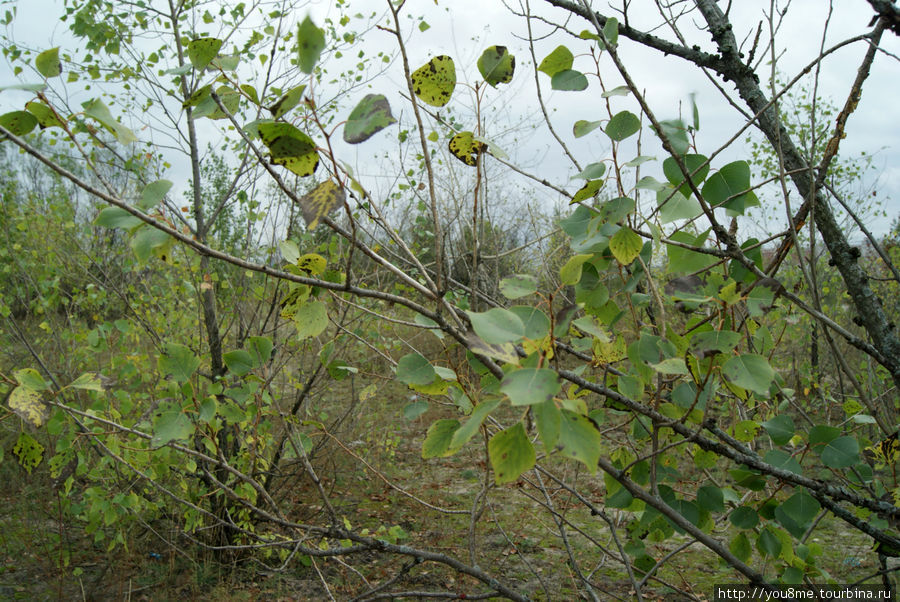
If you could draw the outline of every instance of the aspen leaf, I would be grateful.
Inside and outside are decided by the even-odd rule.
[[[477,157],[479,153],[483,152],[485,145],[475,140],[472,132],[466,131],[454,135],[449,142],[448,147],[451,153],[458,159],[469,166],[475,166],[477,162]]]
[[[23,386],[17,386],[12,392],[9,397],[8,402],[9,407],[21,418],[35,427],[41,427],[45,422],[49,413],[46,404],[43,402],[41,394],[36,390]]]
[[[301,211],[306,222],[308,230],[314,230],[320,220],[345,201],[345,193],[342,187],[334,181],[329,179],[319,185],[313,190],[300,198]]]
[[[479,71],[486,82],[493,87],[500,83],[509,83],[512,79],[515,68],[515,57],[509,53],[505,46],[491,46],[483,52],[477,63]]]
[[[193,40],[188,44],[187,49],[188,56],[195,69],[200,70],[205,69],[218,53],[224,41],[215,38],[207,37]]]
[[[326,44],[324,33],[311,20],[308,15],[298,27],[298,61],[301,71],[308,74],[312,72]]]
[[[40,74],[46,78],[55,77],[61,74],[62,70],[62,65],[59,58],[59,46],[42,52],[35,58],[35,66]]]
[[[343,140],[351,144],[357,144],[367,140],[376,133],[396,122],[396,118],[392,117],[390,105],[385,96],[381,95],[369,94],[364,97],[352,111],[344,127]]]
[[[456,83],[456,74],[454,61],[450,56],[442,55],[433,58],[427,63],[412,73],[410,77],[413,84],[414,93],[422,100],[428,104],[437,107],[442,107],[448,103],[454,91]]]

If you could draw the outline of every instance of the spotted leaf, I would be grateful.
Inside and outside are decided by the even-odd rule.
[[[59,46],[42,52],[35,58],[35,65],[40,74],[46,78],[55,77],[61,74],[62,70],[62,65],[59,58]]]
[[[26,111],[13,111],[0,116],[0,125],[8,130],[13,134],[17,136],[22,136],[32,131],[39,123],[38,119],[33,115]]]
[[[62,123],[50,107],[42,102],[36,101],[31,101],[25,104],[25,109],[36,117],[41,128],[53,127],[56,126],[61,127]]]
[[[491,46],[483,52],[477,63],[479,71],[486,82],[493,87],[500,83],[509,83],[512,79],[515,68],[515,57],[509,53],[506,47],[502,46]]]
[[[21,418],[35,427],[39,427],[43,425],[47,418],[49,413],[47,407],[43,402],[41,394],[36,390],[23,386],[17,386],[11,393],[8,400],[9,407]]]
[[[301,85],[291,89],[286,93],[277,101],[268,108],[275,119],[280,117],[295,107],[301,99],[307,85]]]
[[[292,125],[287,123],[262,122],[257,124],[256,129],[264,143],[269,149],[272,162],[277,165],[282,165],[294,173],[302,177],[313,175],[318,165],[319,159],[315,144],[311,138]]]
[[[214,38],[208,37],[206,38],[199,38],[191,41],[187,47],[188,56],[193,66],[199,70],[205,69],[218,53],[224,41]]]
[[[442,55],[433,58],[427,63],[415,71],[410,76],[415,94],[426,103],[438,107],[442,107],[448,103],[454,91],[456,83],[456,74],[454,61],[450,56]]]
[[[365,96],[353,110],[348,118],[344,128],[343,138],[346,143],[357,144],[363,142],[384,128],[396,122],[396,120],[392,115],[388,100],[382,95],[369,94]]]
[[[465,131],[454,135],[449,142],[448,146],[451,153],[458,159],[467,165],[472,166],[476,165],[478,154],[484,150],[485,144],[475,140],[473,132]]]
[[[345,193],[342,187],[334,181],[329,179],[319,185],[310,192],[300,198],[301,211],[306,222],[308,230],[313,230],[317,225],[319,220],[345,201]]]

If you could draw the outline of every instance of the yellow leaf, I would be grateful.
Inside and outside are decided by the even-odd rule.
[[[22,419],[36,427],[42,426],[48,417],[48,411],[47,406],[43,403],[42,398],[40,393],[32,389],[22,386],[18,386],[11,392],[8,402],[11,409]]]
[[[306,222],[308,230],[312,230],[317,226],[320,219],[326,216],[339,205],[344,203],[346,198],[344,189],[333,180],[326,180],[310,192],[300,198],[301,211]]]

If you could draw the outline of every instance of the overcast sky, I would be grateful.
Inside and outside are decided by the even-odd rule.
[[[459,80],[474,83],[479,77],[475,63],[483,48],[495,44],[507,46],[518,60],[514,83],[487,94],[499,140],[515,140],[515,152],[506,149],[516,162],[541,171],[541,175],[574,191],[579,183],[569,181],[575,170],[542,128],[534,131],[502,131],[540,117],[534,98],[533,66],[528,51],[525,20],[512,15],[500,0],[408,1],[406,13],[423,16],[431,28],[421,33],[412,18],[408,23],[410,61],[414,68],[440,53],[455,57]],[[621,38],[619,52],[659,119],[676,118],[694,93],[701,113],[700,151],[707,155],[727,141],[743,121],[697,69],[679,59],[663,56]],[[893,217],[900,213],[900,122],[894,117],[900,71],[900,61],[890,56],[879,55],[864,89],[863,101],[850,120],[840,154],[876,153],[876,168],[864,186],[875,186],[889,216],[870,225],[877,234],[885,233]],[[583,164],[609,158],[609,144],[600,130],[577,141],[571,133],[575,120],[606,118],[595,79],[590,82],[595,94],[550,91],[548,77],[539,75],[553,124]],[[778,69],[790,78],[818,55],[828,7],[826,0],[794,0],[777,38]],[[12,33],[18,42],[41,49],[59,45],[73,50],[67,26],[57,18],[63,11],[62,0],[20,0]],[[818,92],[841,106],[866,48],[858,43],[839,51],[822,63]],[[868,31],[872,12],[866,0],[836,1],[825,45]],[[732,19],[739,40],[753,33],[769,1],[735,0]],[[558,44],[567,44],[576,54],[575,69],[592,69],[587,43],[558,32],[536,44],[538,62]],[[386,94],[395,108],[405,106],[399,92],[404,86],[401,73],[395,68],[378,81],[378,91]],[[637,9],[651,2],[632,2],[631,24],[637,27],[658,25],[658,12]],[[27,93],[8,91],[0,93],[0,111],[16,110],[30,97]],[[334,9],[330,1],[317,1],[297,9],[299,16],[309,12],[318,23]],[[365,159],[372,151],[340,145],[335,151],[365,171]],[[370,54],[377,48],[392,49],[391,36],[377,30],[368,32],[365,47]],[[695,14],[684,25],[690,42],[712,51],[710,38],[689,25],[699,20]],[[352,9],[361,13],[384,12],[384,0],[351,0]],[[549,19],[560,23],[565,13],[532,0],[532,10]],[[608,89],[622,83],[608,59],[599,63]],[[747,154],[742,142],[724,154],[714,167]],[[886,33],[882,47],[900,56],[900,44],[894,34]],[[472,95],[458,90],[453,102],[459,102],[458,115],[464,115]],[[0,85],[15,82],[8,65],[0,61]],[[646,137],[642,153],[664,158],[661,150]],[[615,110],[636,108],[631,98],[613,100]],[[579,19],[570,19],[566,25],[576,33],[590,26]],[[536,37],[553,33],[548,24],[533,22]],[[187,178],[177,165],[167,177],[174,180]],[[654,33],[672,40],[671,31],[661,27]],[[608,12],[608,3],[594,1],[595,9]],[[648,172],[662,179],[658,166]],[[552,203],[552,192],[543,192]]]

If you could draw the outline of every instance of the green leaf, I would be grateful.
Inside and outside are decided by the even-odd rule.
[[[729,517],[730,522],[735,526],[741,529],[753,529],[759,522],[759,517],[757,511],[748,506],[741,506],[732,511]]]
[[[684,195],[668,185],[657,191],[657,202],[659,209],[660,224],[665,224],[684,219],[694,219],[703,213],[700,203],[695,197]]]
[[[138,139],[131,130],[120,123],[114,118],[106,105],[99,98],[82,103],[84,114],[94,119],[115,136],[120,144],[126,145],[137,141]]]
[[[14,388],[10,394],[7,402],[11,410],[15,413],[22,419],[33,426],[39,428],[45,423],[49,415],[49,410],[44,402],[40,392],[27,386],[22,385]]]
[[[550,325],[550,321],[546,314],[535,306],[513,306],[507,309],[520,318],[525,328],[525,337],[532,340],[536,340],[541,339],[549,334]]]
[[[575,175],[572,179],[577,178],[588,180],[596,180],[603,177],[606,171],[606,164],[602,162],[598,162],[596,163],[592,163],[586,166],[580,173]]]
[[[448,148],[452,155],[468,166],[475,166],[477,163],[477,157],[484,149],[485,145],[475,140],[473,132],[468,131],[464,131],[456,134],[448,141]]]
[[[433,58],[410,75],[415,95],[428,104],[437,107],[442,107],[448,103],[455,89],[456,83],[456,74],[454,61],[450,56],[442,55]]]
[[[588,81],[584,74],[578,71],[570,69],[558,72],[551,77],[551,88],[555,90],[564,91],[582,91],[588,87]]]
[[[571,203],[575,203],[587,200],[593,198],[603,186],[604,180],[590,180],[584,184],[584,186],[576,192],[572,199]]]
[[[820,455],[828,443],[840,436],[841,432],[839,428],[827,425],[816,425],[809,430],[808,437],[808,443],[813,452]]]
[[[351,113],[344,127],[343,140],[350,144],[357,144],[369,139],[376,133],[396,122],[396,120],[392,115],[388,100],[383,95],[367,94],[356,106]]]
[[[35,66],[39,73],[46,78],[59,76],[62,72],[62,65],[59,58],[59,47],[57,47],[41,52],[35,59]]]
[[[751,186],[749,164],[745,161],[735,161],[724,166],[708,178],[701,192],[708,203],[715,206],[721,205],[727,209],[727,213],[732,216],[743,215],[747,208],[758,206],[759,202],[755,194],[749,190]]]
[[[317,27],[307,15],[298,27],[298,64],[302,72],[310,74],[313,70],[320,57],[321,53],[324,49],[326,45],[326,41],[324,33]]]
[[[708,174],[710,169],[707,157],[697,154],[686,154],[680,158],[688,173],[692,174],[691,180],[698,189]],[[689,197],[692,195],[692,190],[685,177],[678,166],[674,158],[670,157],[663,161],[663,172],[669,182],[676,188],[678,188],[682,195]]]
[[[741,388],[750,390],[761,395],[766,395],[775,376],[774,371],[765,357],[754,354],[745,354],[729,359],[722,367],[723,374],[728,381]]]
[[[253,365],[255,369],[263,366],[270,360],[274,347],[273,343],[269,337],[261,336],[248,337],[247,348],[253,359]]]
[[[572,324],[589,335],[596,338],[605,343],[610,342],[610,337],[608,332],[603,327],[599,325],[594,317],[590,315],[585,315],[573,321]]]
[[[327,328],[329,322],[325,302],[314,300],[303,304],[298,308],[296,313],[292,317],[300,339],[318,336]]]
[[[719,330],[696,333],[691,339],[689,347],[692,352],[696,355],[701,356],[705,355],[712,351],[720,353],[727,353],[733,350],[741,340],[741,335],[736,332],[728,330]]]
[[[508,310],[500,308],[494,308],[485,312],[479,313],[468,311],[466,312],[469,317],[475,332],[483,341],[489,344],[501,344],[509,342],[518,342],[524,337],[525,331],[524,325],[517,315]]]
[[[750,558],[752,554],[752,548],[748,539],[745,533],[741,532],[736,535],[729,544],[729,550],[738,558],[744,562],[747,562]]]
[[[774,512],[776,520],[792,535],[798,539],[802,538],[821,508],[819,502],[805,491],[799,491],[779,505]]]
[[[153,434],[151,444],[156,447],[162,446],[173,440],[185,440],[191,437],[194,432],[194,425],[179,406],[172,404],[160,410],[155,414],[155,418],[152,429]]]
[[[38,126],[39,122],[36,116],[27,111],[14,111],[0,115],[0,125],[11,132],[15,136],[23,136],[31,132],[34,128]]]
[[[157,363],[159,371],[166,375],[171,375],[176,382],[182,383],[188,381],[200,364],[200,359],[196,357],[190,349],[184,345],[172,343],[165,344],[163,354],[158,357]]]
[[[478,68],[480,73],[486,82],[493,87],[501,83],[505,84],[511,82],[514,74],[515,66],[515,57],[509,53],[505,46],[489,46],[482,54],[477,63]]]
[[[139,208],[145,212],[163,200],[174,184],[168,180],[162,179],[153,182],[145,186],[142,191],[140,200],[137,204]]]
[[[205,85],[195,90],[182,104],[182,108],[195,107],[208,98],[212,91],[212,85]]]
[[[501,280],[499,287],[502,294],[509,299],[516,299],[537,292],[537,279],[531,275],[526,275],[518,274],[513,276],[507,277]]]
[[[681,274],[699,272],[716,262],[716,257],[694,251],[675,245],[666,244],[666,250],[668,258],[667,273]],[[702,248],[709,234],[708,230],[696,236],[690,233],[682,231],[673,233],[670,237],[672,241]]]
[[[16,380],[20,385],[32,390],[37,391],[49,390],[50,386],[44,379],[38,371],[32,368],[24,368],[14,372],[14,376]]]
[[[573,64],[574,56],[567,47],[560,45],[542,60],[538,67],[538,71],[543,72],[552,78],[558,73],[563,71],[570,70]]]
[[[397,368],[397,379],[408,385],[418,385],[422,386],[431,384],[435,380],[436,374],[434,368],[426,358],[420,354],[414,352],[404,356],[398,361]]]
[[[556,371],[544,368],[521,368],[505,375],[500,386],[500,391],[508,396],[513,406],[532,405],[551,400],[562,388]]]
[[[241,97],[240,93],[228,86],[223,85],[216,88],[215,93],[219,100],[218,104],[211,94],[200,101],[193,113],[194,118],[206,117],[213,120],[226,119],[229,114],[233,115],[238,111]],[[220,108],[219,103],[224,107],[224,111]]]
[[[782,546],[781,540],[771,528],[766,527],[760,534],[757,540],[757,549],[763,554],[776,558],[781,554]]]
[[[223,41],[215,38],[207,37],[195,39],[188,43],[187,50],[188,56],[191,63],[196,70],[204,70],[216,56],[223,44]]]
[[[774,417],[767,421],[760,424],[767,432],[775,445],[784,445],[788,443],[794,435],[795,431],[795,427],[792,419],[789,415],[783,414]]]
[[[296,107],[302,98],[306,85],[304,84],[291,89],[286,93],[277,101],[267,108],[275,119],[277,119]],[[255,97],[255,89],[254,94]]]
[[[491,464],[495,474],[496,484],[502,484],[516,481],[521,474],[534,466],[536,458],[535,450],[528,438],[522,423],[518,422],[513,426],[493,436],[489,441],[488,450]]]
[[[699,488],[697,492],[697,504],[704,510],[711,512],[722,512],[725,510],[724,499],[724,495],[721,488],[711,485],[704,485]]]
[[[139,263],[143,264],[147,262],[151,256],[155,253],[159,254],[170,246],[172,241],[168,234],[154,227],[147,224],[142,224],[134,231],[133,235],[129,241],[129,245],[134,253]]]
[[[555,447],[559,437],[561,425],[561,412],[553,400],[549,400],[543,403],[534,405],[531,408],[535,421],[539,435],[544,445],[546,452],[550,453]]]
[[[201,404],[198,419],[204,423],[208,423],[215,417],[217,410],[217,403],[215,397],[207,397]]]
[[[608,44],[614,46],[617,44],[618,36],[618,22],[615,17],[609,17],[602,30]]]
[[[755,438],[760,426],[758,423],[752,420],[743,420],[734,425],[734,437],[740,441],[747,442],[751,441]]]
[[[595,121],[577,120],[573,127],[573,133],[576,138],[582,137],[594,130],[603,125],[603,121]],[[605,170],[605,164],[600,163],[598,164],[591,164],[594,165],[603,165]],[[596,178],[601,176],[592,176]]]
[[[300,257],[300,251],[296,243],[290,240],[279,241],[279,249],[284,260],[289,264],[296,264]]]
[[[69,387],[86,390],[91,390],[103,393],[104,389],[100,375],[94,372],[88,372],[81,375],[74,381],[68,385]]]
[[[241,376],[250,372],[254,367],[253,357],[246,350],[235,350],[223,354],[223,359],[226,366],[230,372],[236,376]]]
[[[36,117],[38,121],[38,125],[42,128],[53,127],[62,127],[62,123],[55,113],[51,109],[49,106],[39,101],[30,101],[25,104],[25,109]]]
[[[563,456],[582,462],[592,474],[596,473],[597,465],[602,449],[602,437],[595,423],[585,416],[563,409],[561,412],[561,416],[557,446]]]
[[[501,399],[493,399],[481,403],[476,406],[465,423],[454,432],[450,442],[450,448],[455,449],[459,449],[469,441],[477,432],[485,419],[500,403]]]
[[[826,467],[836,469],[845,468],[853,465],[859,461],[859,445],[855,438],[848,436],[843,436],[832,440],[826,444],[821,453],[821,461]]]
[[[791,472],[798,475],[802,475],[802,468],[797,460],[789,453],[780,449],[772,449],[765,453],[765,462],[777,468]]]
[[[656,363],[649,363],[648,365],[658,373],[670,375],[685,375],[690,374],[683,358],[677,357],[672,358],[668,358]]]
[[[290,124],[281,122],[259,122],[256,127],[258,134],[269,150],[272,162],[277,165],[282,165],[297,175],[303,177],[312,175],[318,166],[319,159],[315,143],[309,136]]]
[[[583,264],[594,257],[590,254],[580,254],[572,257],[568,260],[560,270],[560,277],[562,285],[572,285],[578,283],[581,278]]]
[[[609,240],[609,246],[610,250],[618,261],[624,266],[631,264],[640,254],[643,247],[643,241],[642,237],[629,228],[623,226]]]
[[[107,207],[102,210],[94,220],[94,224],[98,226],[110,228],[121,228],[126,230],[130,230],[144,224],[142,220],[136,217],[124,209],[117,207]]]
[[[211,61],[211,66],[222,70],[223,71],[235,71],[240,63],[241,57],[238,55],[231,55],[227,56],[218,56]]]
[[[681,120],[667,120],[660,122],[662,136],[667,138],[675,152],[680,155],[686,154],[690,147],[690,143],[687,134],[686,128]],[[657,132],[658,136],[661,133]]]
[[[428,459],[438,457],[443,457],[451,455],[457,451],[456,449],[449,447],[454,434],[460,426],[459,420],[449,419],[441,419],[432,424],[427,431],[426,437],[423,443],[422,454],[423,459]]]
[[[614,141],[621,141],[631,136],[640,130],[640,121],[638,117],[629,111],[621,111],[612,117],[606,127],[604,132]]]

